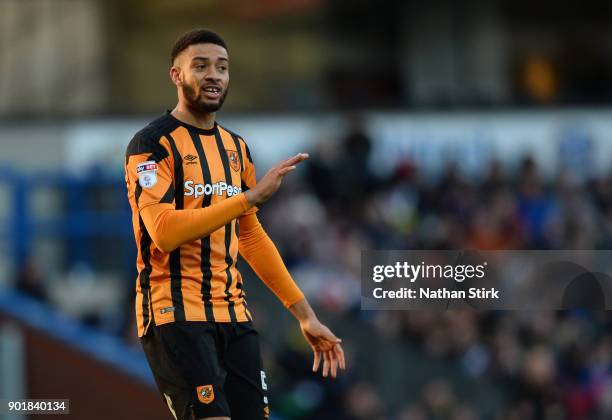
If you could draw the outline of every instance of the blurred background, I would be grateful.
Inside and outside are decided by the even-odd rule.
[[[138,342],[134,321],[135,247],[123,175],[124,149],[134,133],[176,103],[176,93],[168,78],[170,45],[182,33],[197,26],[220,31],[230,47],[232,89],[218,120],[247,139],[260,176],[278,160],[298,151],[310,152],[310,161],[287,179],[279,193],[260,209],[260,219],[322,320],[343,338],[350,368],[333,382],[310,373],[311,355],[295,322],[242,261],[249,304],[261,337],[274,420],[417,420],[612,419],[612,316],[606,312],[476,312],[360,311],[360,250],[366,249],[611,249],[612,229],[612,3],[508,0],[437,1],[241,0],[0,0],[0,398],[70,398],[72,419],[171,419],[157,392]]]

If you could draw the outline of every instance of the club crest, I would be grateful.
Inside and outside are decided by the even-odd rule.
[[[210,404],[214,399],[214,390],[212,385],[204,385],[196,388],[197,393],[199,401],[205,404]]]
[[[231,168],[237,172],[241,171],[240,170],[240,162],[239,157],[237,151],[232,150],[228,150],[227,153],[228,158]]]

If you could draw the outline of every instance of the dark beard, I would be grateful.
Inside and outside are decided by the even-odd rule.
[[[183,90],[183,95],[185,98],[189,107],[197,112],[210,113],[218,111],[222,106],[225,100],[229,90],[229,87],[226,88],[223,94],[219,99],[218,104],[211,103],[207,103],[200,100],[199,96],[191,86],[184,85],[182,88]]]

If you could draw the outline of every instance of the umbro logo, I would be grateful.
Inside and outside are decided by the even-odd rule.
[[[185,160],[188,162],[186,163],[187,165],[192,164],[197,164],[196,160],[197,158],[196,156],[189,154],[185,156],[184,155],[184,160]]]

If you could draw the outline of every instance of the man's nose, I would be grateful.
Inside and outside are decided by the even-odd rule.
[[[215,69],[210,69],[205,75],[205,79],[208,81],[219,81],[221,78],[219,72]]]

